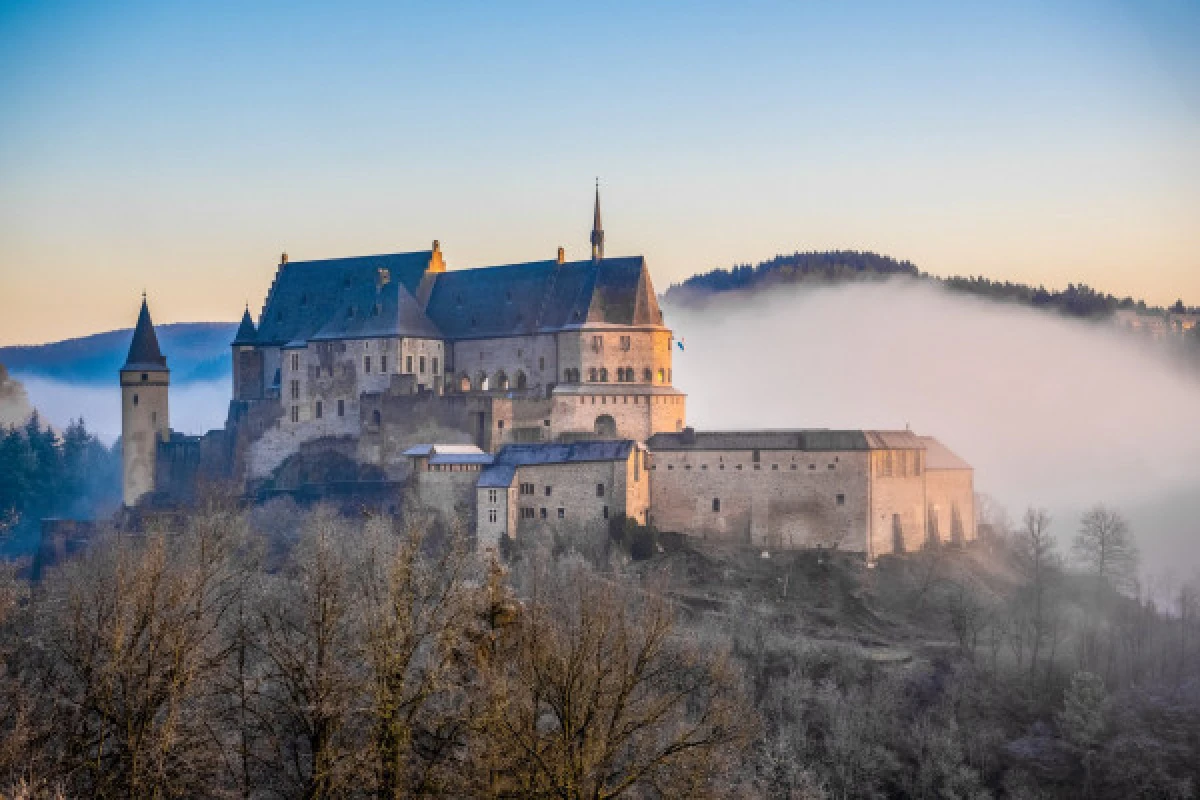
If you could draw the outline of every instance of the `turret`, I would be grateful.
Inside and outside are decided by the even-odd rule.
[[[143,300],[127,358],[119,373],[122,396],[123,501],[126,506],[133,506],[147,493],[154,491],[158,442],[167,440],[170,434],[168,406],[169,372],[166,359],[161,352],[144,293]]]
[[[231,346],[233,351],[232,375],[233,381],[233,401],[248,401],[260,398],[262,394],[262,369],[261,358],[256,349],[257,331],[247,305]]]

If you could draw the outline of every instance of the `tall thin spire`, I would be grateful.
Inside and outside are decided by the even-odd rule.
[[[602,260],[604,257],[604,233],[601,218],[599,187],[598,176],[596,182],[593,229],[590,238],[592,249],[592,256],[593,260]]]

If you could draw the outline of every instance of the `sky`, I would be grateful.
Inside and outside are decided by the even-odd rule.
[[[149,293],[156,322],[237,319],[245,303],[258,311],[283,250],[294,260],[426,249],[438,238],[451,268],[552,258],[561,244],[570,257],[586,257],[594,179],[601,178],[608,254],[646,254],[659,289],[699,271],[810,249],[869,249],[906,259],[935,274],[977,274],[1055,287],[1081,281],[1118,295],[1200,306],[1200,3],[1188,0],[1130,2],[550,3],[89,3],[0,1],[0,344],[36,343],[133,325],[142,289]]]

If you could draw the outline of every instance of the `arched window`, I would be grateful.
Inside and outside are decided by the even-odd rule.
[[[381,412],[378,410],[374,410],[372,413],[372,424],[378,427],[381,423]]]
[[[527,388],[527,379],[526,374],[522,371],[518,371],[516,378],[516,387],[519,391]]]
[[[598,379],[598,373],[596,368],[590,368],[588,374],[588,380],[591,382],[596,382]]]
[[[594,424],[594,431],[597,436],[611,438],[615,438],[617,434],[616,423],[614,418],[610,415],[605,414],[597,417]]]
[[[645,368],[643,371],[643,381],[648,383],[652,381],[652,372],[650,368]]]
[[[471,382],[469,376],[465,373],[460,375],[458,383],[460,392],[469,392],[471,389]]]
[[[486,373],[481,372],[476,375],[475,386],[476,390],[481,391],[486,391],[489,387],[489,380]]]
[[[502,391],[509,389],[509,383],[508,378],[505,372],[502,370],[496,373],[494,383],[494,389]]]
[[[599,381],[604,383],[608,382],[609,378],[607,369],[602,367],[599,372]]]

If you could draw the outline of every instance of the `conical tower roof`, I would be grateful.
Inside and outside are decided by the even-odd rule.
[[[145,296],[144,296],[125,365],[122,369],[129,370],[167,370],[166,358],[162,355],[153,324],[151,320]]]
[[[242,318],[232,343],[233,346],[254,344],[257,339],[257,331],[247,307]]]

